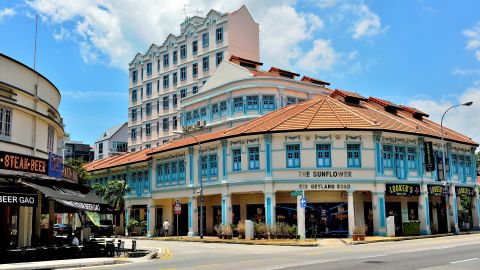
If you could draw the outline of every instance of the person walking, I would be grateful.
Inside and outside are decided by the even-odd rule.
[[[163,224],[164,236],[166,237],[168,234],[169,227],[170,225],[168,221],[169,220],[165,220]]]

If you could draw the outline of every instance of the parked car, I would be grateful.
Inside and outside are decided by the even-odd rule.
[[[105,237],[109,237],[113,235],[114,233],[114,228],[113,224],[111,220],[100,220],[100,226],[96,226],[93,222],[89,221],[86,221],[85,225],[86,227],[90,227],[91,231],[91,235],[94,237],[104,236]]]
[[[67,235],[67,236],[72,234],[72,228],[67,224],[55,224],[53,228],[55,236],[56,235]]]

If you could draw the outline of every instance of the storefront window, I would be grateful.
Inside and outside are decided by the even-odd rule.
[[[360,144],[348,144],[347,147],[347,161],[348,167],[361,167],[360,150]]]
[[[392,146],[386,145],[384,145],[383,148],[383,164],[384,168],[391,168],[393,167],[392,158]]]

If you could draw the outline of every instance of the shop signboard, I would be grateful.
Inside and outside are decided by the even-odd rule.
[[[387,195],[400,196],[416,196],[420,195],[420,186],[416,184],[386,184],[386,193]]]
[[[48,176],[54,177],[57,178],[61,178],[63,173],[63,166],[64,166],[62,157],[57,155],[53,153],[49,153],[48,168]]]
[[[432,142],[424,142],[424,157],[425,167],[426,171],[434,171],[435,169],[434,162],[433,147]]]
[[[179,204],[175,204],[174,209],[174,214],[179,215],[181,215],[181,205]]]
[[[474,188],[470,187],[461,187],[457,186],[455,187],[456,195],[459,197],[474,197],[475,195],[475,193]]]
[[[46,159],[29,156],[13,153],[0,151],[0,169],[11,170],[16,171],[33,173],[47,175],[48,172],[47,169],[48,160]]]
[[[19,185],[0,184],[0,205],[12,205],[32,207],[37,205],[38,197],[35,191]]]
[[[445,196],[449,194],[449,188],[448,186],[440,185],[428,185],[428,191],[429,195],[436,196]]]

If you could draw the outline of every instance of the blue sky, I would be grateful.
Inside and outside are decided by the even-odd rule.
[[[273,65],[331,82],[333,87],[357,92],[367,96],[374,96],[417,107],[431,115],[430,119],[439,120],[441,113],[450,105],[471,100],[475,105],[449,112],[445,124],[480,141],[480,47],[480,1],[456,1],[440,0],[380,1],[302,0],[225,1],[203,0],[196,1],[154,0],[135,1],[93,0],[71,1],[47,0],[15,1],[0,0],[0,36],[5,37],[0,43],[0,51],[32,67],[35,23],[34,14],[40,14],[37,65],[37,70],[51,80],[61,90],[62,98],[60,110],[72,139],[93,143],[96,137],[109,127],[127,120],[128,64],[138,51],[145,52],[152,43],[162,43],[168,33],[178,34],[180,24],[184,17],[181,13],[184,3],[206,15],[210,8],[230,13],[245,3],[260,26],[261,59],[266,70]]]

